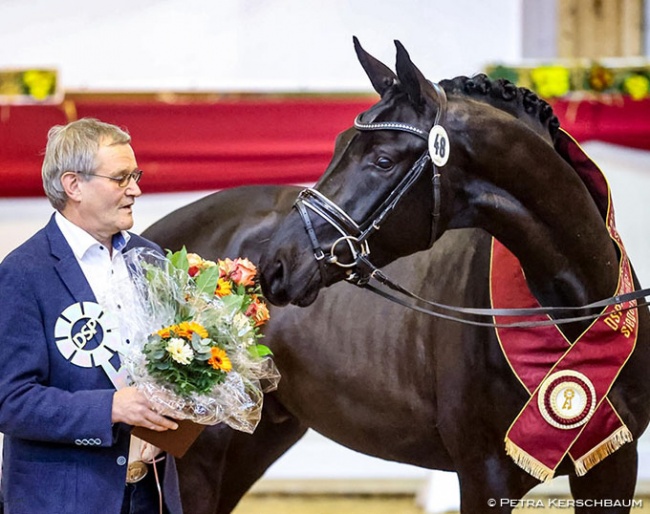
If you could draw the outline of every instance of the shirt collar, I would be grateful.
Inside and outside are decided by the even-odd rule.
[[[87,232],[64,217],[58,210],[55,214],[55,220],[64,237],[70,246],[77,259],[82,259],[88,250],[94,246],[102,246],[99,242]],[[117,251],[122,251],[128,242],[131,236],[127,231],[121,231],[114,235],[112,241],[113,249]]]

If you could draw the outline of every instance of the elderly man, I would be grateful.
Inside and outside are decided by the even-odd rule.
[[[45,192],[56,211],[46,226],[4,259],[0,266],[0,290],[3,299],[0,314],[0,431],[5,434],[2,485],[5,514],[101,513],[106,514],[182,513],[178,483],[173,457],[158,454],[155,470],[143,462],[137,476],[127,474],[131,427],[140,426],[159,431],[178,428],[176,423],[156,413],[145,396],[135,388],[126,386],[117,351],[123,342],[109,319],[117,319],[129,292],[115,286],[129,281],[122,251],[143,245],[161,250],[148,240],[127,232],[133,225],[133,205],[141,193],[138,183],[141,177],[128,133],[115,126],[88,118],[50,129],[42,171]],[[163,492],[158,494],[157,480]]]

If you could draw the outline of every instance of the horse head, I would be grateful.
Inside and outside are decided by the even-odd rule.
[[[265,294],[272,303],[308,305],[316,299],[319,289],[345,279],[357,281],[370,261],[379,268],[401,257],[429,248],[445,230],[466,227],[482,227],[506,245],[520,260],[534,292],[543,305],[581,305],[590,298],[600,298],[612,292],[617,276],[600,272],[617,258],[598,208],[581,179],[553,147],[559,125],[549,105],[529,91],[505,81],[489,81],[485,76],[459,77],[436,84],[428,81],[410,58],[404,47],[397,41],[396,73],[367,53],[355,38],[357,57],[381,99],[356,119],[353,127],[339,135],[331,163],[314,188],[302,191],[292,212],[281,222],[260,262],[261,279]]]
[[[363,229],[370,216],[390,193],[415,162],[427,149],[427,141],[408,132],[388,131],[366,132],[352,127],[338,136],[331,164],[313,189],[334,200],[346,214],[342,216],[353,225]],[[308,305],[316,298],[319,288],[344,279],[349,275],[349,268],[333,265],[319,266],[313,256],[312,244],[301,219],[299,210],[295,208],[281,225],[263,258],[260,267],[266,294],[272,302],[283,304],[292,301],[301,305]],[[411,61],[404,47],[397,41],[397,74],[366,52],[355,37],[354,41],[357,55],[374,88],[381,97],[380,101],[359,118],[365,123],[398,120],[418,128],[426,135],[438,108],[437,95],[433,87]],[[368,242],[372,249],[373,261],[383,265],[395,259],[397,253],[404,255],[425,249],[430,241],[430,222],[416,222],[403,209],[389,217],[380,232],[387,237],[378,238],[373,235]],[[322,248],[332,249],[339,263],[352,261],[357,251],[349,241],[340,239],[347,236],[322,217],[313,215],[309,217]],[[431,180],[422,174],[405,195],[402,205],[419,206],[432,210]]]

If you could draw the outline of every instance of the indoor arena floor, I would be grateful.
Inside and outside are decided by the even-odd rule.
[[[415,498],[407,495],[369,495],[295,495],[254,494],[246,496],[232,514],[424,514],[424,510],[416,504]],[[571,514],[575,511],[567,499],[534,498],[530,500],[528,504],[514,509],[513,514]],[[636,498],[630,514],[650,514],[650,498]],[[448,514],[459,514],[451,510]]]
[[[402,495],[395,496],[371,495],[293,495],[253,494],[245,497],[232,514],[424,514],[423,510],[417,506],[414,497]]]

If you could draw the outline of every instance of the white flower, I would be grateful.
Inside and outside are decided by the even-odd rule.
[[[232,324],[237,343],[243,347],[252,346],[255,342],[253,327],[254,326],[249,317],[238,311],[233,318]]]
[[[171,338],[166,346],[166,350],[175,361],[183,365],[187,365],[192,361],[194,354],[192,349],[183,339],[179,338]]]
[[[235,331],[238,336],[242,336],[247,333],[252,331],[253,327],[249,317],[244,314],[238,311],[234,316],[232,321],[233,327]]]

